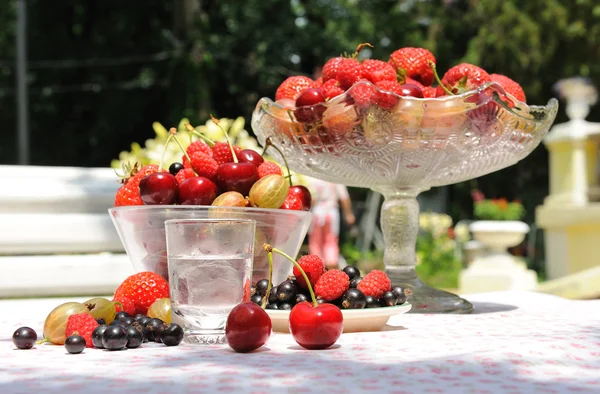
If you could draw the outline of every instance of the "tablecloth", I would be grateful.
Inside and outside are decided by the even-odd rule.
[[[525,292],[497,292],[471,295],[466,297],[475,304],[475,313],[468,315],[430,315],[408,314],[392,317],[383,332],[343,334],[336,345],[328,350],[310,351],[299,348],[289,334],[273,334],[265,348],[250,354],[236,354],[226,346],[203,346],[183,345],[172,347],[156,344],[144,344],[141,348],[114,352],[89,348],[79,355],[69,355],[62,346],[40,345],[30,350],[17,350],[10,339],[14,330],[23,325],[31,326],[41,335],[43,321],[50,310],[67,299],[0,300],[0,394],[42,393],[111,393],[120,392],[143,393],[279,393],[366,393],[370,392],[401,393],[600,393],[600,301],[572,301],[548,295]]]

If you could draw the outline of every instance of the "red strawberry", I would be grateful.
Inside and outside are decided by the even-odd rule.
[[[191,157],[194,152],[201,152],[211,157],[212,157],[213,153],[211,148],[208,144],[203,141],[197,140],[192,143],[187,147],[186,152],[190,157]]]
[[[335,79],[331,79],[327,81],[320,87],[320,89],[325,99],[329,100],[339,95],[344,93],[344,91],[340,86],[339,82]]]
[[[279,100],[287,98],[295,101],[302,91],[309,88],[314,87],[315,81],[308,77],[304,76],[292,76],[283,81],[276,91],[275,99]]]
[[[306,274],[312,286],[314,286],[321,275],[325,272],[324,265],[323,261],[316,255],[309,254],[301,257],[297,262]],[[306,283],[299,269],[294,266],[293,270],[293,274],[295,277],[299,286],[306,289],[307,287]]]
[[[429,86],[423,86],[421,90],[422,90],[423,96],[425,98],[435,98],[436,96],[437,90],[435,87]]]
[[[181,184],[184,180],[195,177],[196,176],[193,169],[191,168],[184,168],[177,173],[176,177],[178,184]]]
[[[337,73],[337,79],[342,89],[348,89],[362,78],[362,71],[361,64],[357,60],[350,58],[342,58],[343,60],[338,64]]]
[[[259,178],[263,178],[265,176],[273,174],[282,175],[282,171],[279,165],[271,161],[265,161],[259,165],[257,169]]]
[[[228,162],[233,162],[233,156],[230,148],[228,142],[216,142],[212,148],[213,158],[218,164],[222,164]]]
[[[116,299],[123,297],[131,299],[134,303],[135,307],[135,313],[146,314],[149,307],[153,302],[160,298],[167,298],[170,296],[168,283],[163,277],[158,274],[153,272],[146,271],[132,275],[125,279],[115,292],[114,297]]]
[[[496,82],[502,86],[506,92],[512,95],[518,100],[522,102],[526,102],[526,97],[524,91],[520,85],[515,81],[510,78],[500,74],[491,74],[490,77],[491,81]]]
[[[372,102],[372,97],[376,90],[371,83],[362,83],[354,86],[349,90],[350,97],[352,98],[357,109],[360,111],[368,109]]]
[[[133,170],[129,178],[125,179],[123,184],[117,191],[115,198],[114,206],[144,205],[141,199],[139,189],[139,183],[144,177],[153,173],[158,172],[158,166],[153,164],[142,167],[139,171]]]
[[[219,165],[216,160],[209,156],[199,151],[192,153],[190,158],[193,170],[198,176],[202,176],[211,179],[215,176]]]
[[[117,302],[121,304],[121,306],[115,303],[115,307],[117,313],[123,311],[131,315],[132,316],[134,316],[136,311],[134,303],[130,298],[124,297],[120,297],[118,298],[113,298],[112,302]]]
[[[490,82],[490,77],[488,73],[480,67],[467,63],[463,63],[449,69],[444,75],[441,81],[448,90],[455,94],[460,94],[474,89],[483,84]],[[447,94],[441,86],[438,85],[436,95],[438,97],[443,96]]]
[[[78,335],[84,338],[87,347],[89,348],[93,347],[92,340],[92,333],[99,325],[95,319],[92,315],[85,312],[82,313],[74,314],[69,317],[66,324],[65,332],[65,336],[68,337],[72,335]]]
[[[376,86],[383,90],[389,91],[395,93],[399,95],[403,95],[402,91],[402,87],[400,83],[395,80],[392,81],[388,80],[384,80],[376,83],[375,82]]]
[[[303,210],[304,207],[301,198],[296,194],[291,194],[289,192],[282,206],[278,209],[297,210]]]
[[[405,47],[397,50],[391,54],[389,62],[401,75],[404,74],[408,77],[412,78],[427,86],[431,85],[434,80],[434,75],[432,70],[427,61],[437,62],[434,56],[429,50],[422,48]]]
[[[393,66],[388,63],[378,60],[372,59],[368,59],[361,63],[362,77],[376,84],[381,81],[396,81],[396,72]]]
[[[316,88],[320,88],[323,84],[323,78],[321,77],[319,77],[314,83],[312,87]]]
[[[346,58],[342,57],[334,57],[336,58],[329,59],[324,65],[322,69],[322,77],[323,84],[329,80],[333,79],[337,79],[339,67],[342,61]]]

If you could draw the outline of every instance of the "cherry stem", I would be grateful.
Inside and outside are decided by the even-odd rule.
[[[433,61],[429,60],[428,59],[428,64],[431,69],[432,69],[434,76],[435,79],[439,86],[449,95],[456,95],[451,91],[450,91],[440,79],[439,76],[437,72],[436,65]]]
[[[207,137],[195,130],[191,124],[188,123],[185,125],[186,129],[190,135],[190,143],[192,140],[192,135],[195,135],[209,145],[210,147],[214,146],[214,141],[213,141]]]
[[[264,297],[262,301],[261,306],[262,309],[266,309],[266,305],[272,288],[272,284],[273,262],[273,257],[271,252],[270,251],[267,255],[269,264],[269,274],[268,283],[265,296]]]
[[[268,137],[265,142],[265,146],[264,150],[266,151],[268,147],[271,147],[277,151],[281,156],[283,160],[288,174],[287,176],[289,183],[290,187],[292,187],[293,186],[292,179],[291,180],[292,175],[287,161],[285,156],[281,150],[276,146],[272,143],[271,137]]]
[[[191,160],[186,150],[179,141],[175,134],[172,135],[174,140],[179,147],[190,164],[191,166]],[[173,130],[174,130],[174,128],[170,129]]]
[[[228,134],[219,123],[219,120],[217,119],[211,114],[210,116],[212,121],[222,130],[225,135],[228,145],[233,157],[234,163],[239,163],[237,156],[233,148],[233,146],[228,135]]]
[[[305,272],[302,268],[294,259],[284,252],[278,249],[274,248],[268,244],[263,245],[264,250],[268,253],[276,253],[284,257],[293,263],[294,266],[299,270],[303,277],[305,281],[309,291],[314,308],[318,306],[312,286]]]
[[[170,133],[167,139],[162,153],[160,162],[159,163],[158,172],[161,172],[163,167],[164,162],[164,158],[169,144],[173,137],[174,137],[175,129],[176,128],[171,128],[170,131]]]

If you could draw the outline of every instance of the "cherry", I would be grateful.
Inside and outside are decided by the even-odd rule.
[[[401,93],[402,91],[401,96],[410,96],[418,98],[423,98],[423,94],[421,88],[418,86],[414,84],[402,84],[401,87],[402,88]]]
[[[253,184],[259,179],[257,167],[251,163],[242,163],[228,162],[220,165],[217,169],[215,180],[222,192],[231,191],[236,191],[240,193],[244,196],[247,196]]]
[[[182,182],[179,187],[179,203],[182,205],[210,205],[217,196],[217,187],[214,182],[207,178],[198,176],[196,177],[190,178]]]
[[[310,88],[305,90],[304,90],[296,100],[296,106],[297,108],[294,112],[296,119],[301,122],[308,123],[315,122],[321,119],[326,108],[319,104],[325,103],[325,98],[319,88]]]
[[[167,205],[175,203],[178,193],[178,183],[175,176],[167,172],[156,172],[145,177],[139,182],[140,196],[145,205]]]
[[[263,346],[270,337],[272,328],[272,323],[268,314],[258,305],[253,302],[244,302],[234,307],[229,314],[226,323],[225,332],[228,345],[237,352],[244,353],[253,351]]]
[[[236,154],[239,162],[250,163],[254,164],[257,167],[264,162],[263,158],[260,154],[255,151],[251,149],[245,149]]]
[[[310,303],[305,301],[293,307],[289,316],[289,324],[291,333],[293,337],[299,345],[309,350],[326,349],[335,343],[342,333],[343,329],[343,316],[339,308],[333,304],[325,303],[314,306]]]
[[[298,196],[302,202],[303,210],[309,211],[312,206],[312,197],[310,191],[304,186],[300,185],[296,185],[289,188],[288,195],[292,194]]]

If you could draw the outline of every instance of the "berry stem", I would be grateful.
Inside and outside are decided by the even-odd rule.
[[[272,143],[271,137],[268,137],[265,142],[265,146],[263,154],[268,149],[266,148],[271,147],[277,151],[281,156],[283,160],[288,174],[287,176],[289,183],[290,187],[292,187],[293,186],[292,179],[291,180],[292,175],[286,158],[282,151]]]
[[[174,136],[176,132],[176,128],[171,128],[169,132],[170,133],[167,139],[162,153],[160,162],[159,163],[158,172],[161,172],[163,167],[164,159],[168,146],[170,142]]]
[[[271,252],[270,251],[267,255],[269,264],[269,274],[268,283],[266,291],[266,293],[261,304],[261,309],[265,309],[272,288],[272,284],[273,262],[273,257]]]
[[[175,134],[173,134],[173,131],[177,132],[175,128],[171,128],[170,130],[172,134],[172,136],[174,140],[177,144],[190,164],[191,164],[191,160],[186,150],[179,141]]]
[[[233,157],[234,163],[239,163],[237,156],[233,148],[233,146],[228,135],[228,133],[224,130],[220,124],[218,119],[217,119],[211,114],[210,116],[212,121],[222,130],[225,135],[228,145]]]
[[[432,69],[434,76],[435,79],[439,86],[449,95],[456,95],[451,91],[450,91],[440,79],[439,76],[437,72],[436,65],[433,61],[429,60],[428,59],[428,64],[431,69]]]
[[[274,248],[270,245],[265,243],[263,246],[264,250],[269,254],[273,252],[278,254],[284,257],[293,263],[293,264],[301,273],[307,285],[311,298],[314,307],[317,307],[318,305],[311,283],[305,272],[302,268],[294,259],[284,252],[278,249]]]
[[[187,123],[185,126],[189,134],[190,132],[190,142],[193,134],[199,138],[209,145],[210,147],[214,146],[214,141],[213,141],[207,137],[195,130],[191,124]]]
[[[42,344],[50,341],[46,338],[43,338],[43,339],[36,341],[36,345]]]

